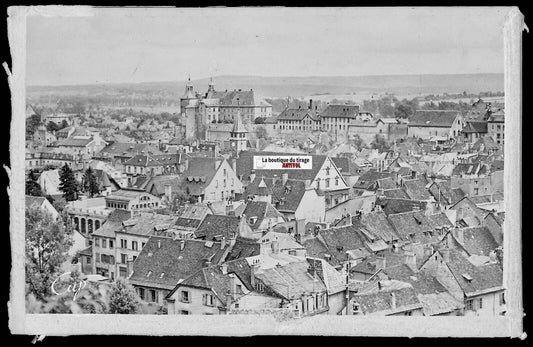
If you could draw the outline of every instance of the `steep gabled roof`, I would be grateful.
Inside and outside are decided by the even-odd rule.
[[[210,259],[212,264],[217,264],[221,259],[226,249],[221,249],[220,243],[189,239],[185,240],[167,238],[163,237],[152,236],[147,242],[145,246],[133,264],[133,274],[129,279],[132,284],[171,290],[175,287],[179,280],[183,280],[202,268],[206,266],[206,260]],[[181,250],[181,242],[184,242],[184,248]]]
[[[210,214],[206,215],[202,222],[198,228],[195,232],[196,237],[207,240],[213,240],[217,236],[223,236],[229,238],[238,235],[239,231],[239,226],[241,222],[241,218],[235,216],[217,215]]]
[[[418,127],[451,127],[456,118],[460,113],[459,111],[447,110],[416,110],[414,114],[409,118],[408,126],[411,127],[415,126]]]

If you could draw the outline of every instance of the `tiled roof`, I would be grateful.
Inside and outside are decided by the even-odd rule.
[[[403,182],[404,188],[406,192],[410,199],[417,200],[428,200],[432,198],[429,192],[425,187],[428,182],[422,179],[414,179],[412,180],[404,180]]]
[[[200,219],[195,219],[179,217],[174,225],[181,227],[196,228],[199,226],[202,220]]]
[[[399,237],[383,212],[374,212],[372,213],[367,213],[362,215],[360,219],[354,217],[353,221],[355,225],[361,225],[365,227],[368,231],[382,239],[387,242],[398,240]]]
[[[466,228],[461,230],[463,237],[463,241],[461,244],[467,252],[471,255],[478,255],[489,256],[490,252],[495,250],[497,247],[501,246],[494,238],[491,232],[485,227],[473,227],[471,228]]]
[[[387,215],[401,213],[418,210],[425,210],[427,203],[423,201],[417,201],[408,199],[386,198],[378,197],[376,200],[376,205],[378,205],[382,208],[383,212]]]
[[[386,190],[398,188],[392,177],[385,177],[387,178],[382,178],[377,180],[378,189],[379,188]]]
[[[397,188],[395,189],[391,189],[385,190],[384,189],[383,194],[386,198],[399,199],[409,199],[409,197],[403,188]]]
[[[194,157],[189,159],[188,167],[183,174],[185,181],[185,189],[189,189],[190,194],[195,195],[202,195],[205,188],[210,184],[218,169],[222,164],[222,160],[212,158]]]
[[[114,143],[109,145],[108,145],[95,155],[98,157],[106,157],[110,158],[114,156],[132,157],[142,152],[154,154],[161,154],[163,153],[153,146],[148,144],[126,143]]]
[[[244,259],[234,261],[226,262],[222,265],[213,265],[202,269],[193,274],[175,287],[167,297],[172,295],[178,287],[189,286],[211,290],[218,298],[221,302],[226,303],[226,294],[232,292],[230,274],[235,274],[247,288],[249,290],[256,290],[251,286],[250,279],[251,268]],[[223,272],[222,267],[226,266],[226,273]],[[236,293],[237,298],[243,293]]]
[[[253,217],[257,218],[253,224],[249,224],[252,230],[257,230],[265,218],[268,217],[282,216],[282,214],[277,211],[270,203],[263,201],[247,201],[244,207],[244,211],[242,211],[242,215],[246,216],[247,221]]]
[[[459,252],[450,248],[449,253],[450,259],[447,264],[459,285],[466,295],[475,295],[476,292],[483,290],[489,290],[493,288],[500,288],[503,284],[503,272],[499,264],[491,264],[479,266],[476,266],[471,263]]]
[[[361,175],[358,180],[354,186],[354,188],[363,189],[372,189],[372,188],[375,184],[377,180],[391,177],[393,173],[386,171],[381,172],[375,169],[370,169]]]
[[[295,299],[300,299],[303,294],[306,293],[319,292],[326,291],[327,288],[319,277],[315,279],[308,273],[309,265],[308,261],[302,261],[287,264],[283,266],[277,266],[269,269],[265,269],[255,275],[266,286],[278,295],[290,300]]]
[[[347,251],[354,251],[353,257],[362,258],[370,254],[365,245],[365,241],[368,241],[362,234],[357,226],[353,225],[345,226],[322,230],[319,231],[319,236],[328,250],[330,255],[337,261],[334,265],[340,264],[349,259],[347,256]]]
[[[301,121],[307,116],[313,120],[313,121],[317,121],[319,118],[319,116],[315,110],[311,110],[304,108],[290,108],[286,109],[277,116],[277,120],[292,120]]]
[[[359,174],[360,167],[356,164],[350,159],[346,157],[335,157],[331,158],[334,163],[340,171],[342,175],[346,176],[349,175],[359,175],[360,173]]]
[[[63,146],[70,147],[84,147],[91,143],[94,140],[91,138],[87,139],[83,139],[73,138],[71,136],[71,138],[67,138],[63,140],[55,142],[53,145],[55,147]]]
[[[465,127],[463,127],[462,132],[465,133],[486,133],[488,132],[487,127],[487,123],[485,122],[477,122],[470,121],[472,122],[467,122]]]
[[[195,232],[196,237],[207,240],[213,240],[217,236],[223,236],[229,238],[238,235],[241,218],[235,216],[215,215],[210,214],[206,215],[204,219],[198,228]]]
[[[236,260],[258,255],[260,254],[260,245],[256,240],[248,239],[240,237],[237,237],[234,245],[231,250],[226,257],[226,261]]]
[[[137,215],[136,215],[127,221],[127,223],[123,223],[123,228],[119,231],[123,233],[131,234],[148,237],[148,236],[152,235],[156,227],[166,226],[164,227],[167,229],[171,228],[169,227],[174,224],[177,218],[176,216],[172,216],[153,213],[145,213],[141,212]]]
[[[438,236],[436,230],[445,227],[451,228],[453,226],[444,213],[440,213],[427,216],[422,210],[389,215],[388,220],[403,240],[409,240],[414,241],[411,237],[412,234],[416,240],[425,243],[437,240]],[[431,230],[432,235],[425,234]]]
[[[454,204],[463,198],[466,194],[459,188],[451,189],[450,183],[449,179],[445,181],[437,181],[433,182],[429,188],[429,192],[431,193],[435,200],[448,204]],[[440,196],[438,195],[440,191]]]
[[[150,155],[135,155],[135,156],[125,162],[124,161],[124,165],[139,166],[144,167],[159,166],[163,166],[163,164]]]
[[[259,187],[262,177],[256,177],[255,180],[248,185],[245,190],[244,196],[267,194],[272,194],[272,204],[278,211],[285,212],[292,212],[296,210],[300,204],[305,192],[305,182],[297,180],[288,179],[285,185],[282,184],[282,181],[279,177],[275,185],[272,185],[272,179],[266,178],[263,179],[267,187],[263,188]]]
[[[363,314],[368,315],[370,314],[385,315],[397,312],[401,312],[403,310],[411,310],[417,308],[422,308],[422,305],[418,299],[415,290],[409,285],[402,286],[404,287],[391,290],[386,290],[386,289],[362,293],[353,294],[354,301],[358,303]],[[396,301],[394,309],[392,305],[391,293],[394,293]]]
[[[226,249],[221,249],[220,243],[197,240],[184,240],[153,236],[147,242],[145,246],[133,264],[133,274],[129,279],[132,284],[166,289],[171,290],[175,287],[179,280],[183,280],[202,268],[206,266],[206,260],[211,258],[211,264],[216,264],[220,261]],[[181,250],[181,242],[184,242],[184,248]]]
[[[460,163],[455,166],[451,176],[472,175],[476,174],[478,175],[482,175],[486,174],[488,170],[487,166],[481,163]]]
[[[108,199],[130,201],[138,197],[143,194],[147,194],[144,190],[140,189],[128,188],[123,188],[121,189],[116,191],[105,198]]]
[[[340,118],[338,117],[347,118],[354,118],[359,112],[359,105],[352,105],[334,104],[330,104],[324,109],[320,115],[322,118],[335,117]]]
[[[409,119],[408,127],[412,127],[414,126],[419,127],[451,127],[458,114],[461,112],[450,110],[417,110]]]

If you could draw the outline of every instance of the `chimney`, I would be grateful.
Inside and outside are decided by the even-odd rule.
[[[233,298],[235,298],[236,292],[236,278],[235,274],[232,273],[228,275],[230,280],[230,292]]]
[[[393,310],[396,309],[396,296],[394,292],[392,292],[390,293],[391,299],[391,307]]]
[[[221,270],[222,274],[227,274],[227,264],[223,263],[221,266]],[[231,273],[230,276],[232,275]]]
[[[309,110],[312,110],[313,108],[313,101],[311,98],[309,101]]]
[[[256,286],[256,275],[259,270],[260,265],[259,260],[260,259],[254,259],[253,261],[252,259],[251,270],[251,277],[250,282],[252,287],[255,288]]]
[[[250,174],[250,182],[253,182],[255,180],[256,176],[255,170],[252,170]]]
[[[411,172],[411,177],[412,179],[416,179],[417,172],[413,170]]]
[[[288,173],[283,173],[282,176],[282,185],[285,185],[288,179]]]
[[[277,240],[273,240],[271,244],[272,252],[274,254],[279,254],[279,241]]]
[[[305,180],[305,190],[309,190],[313,189],[311,186],[310,180]]]
[[[183,250],[185,246],[185,240],[180,240],[180,250]]]
[[[230,290],[228,290],[228,292],[226,294],[226,310],[229,311],[230,311],[231,307],[232,297]]]
[[[378,286],[378,290],[381,291],[382,289],[382,285],[381,281],[379,281],[377,282]]]
[[[221,242],[221,249],[224,249],[226,244],[226,238],[227,237],[223,236]]]
[[[161,248],[161,240],[158,240],[157,243],[158,250],[159,249]]]
[[[416,272],[417,272],[416,260],[416,256],[414,252],[406,251],[404,254],[404,263],[412,270]]]
[[[379,269],[385,269],[386,265],[386,258],[383,256],[377,256],[375,260],[376,267]]]

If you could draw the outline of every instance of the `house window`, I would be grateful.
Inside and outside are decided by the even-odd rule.
[[[102,240],[102,248],[107,248],[107,240],[103,239]]]
[[[119,271],[120,277],[124,277],[123,278],[127,277],[127,268],[125,267],[119,267]],[[142,297],[144,301],[144,291],[143,293],[143,297]]]
[[[482,309],[483,307],[483,299],[481,298],[479,298],[479,309]]]
[[[126,249],[127,247],[127,240],[123,239],[121,239],[121,248]]]
[[[214,306],[214,298],[212,294],[204,294],[203,297],[203,304],[206,306]]]
[[[112,266],[113,265],[115,264],[115,260],[114,256],[110,255],[109,258],[109,262]]]
[[[473,310],[473,300],[471,299],[469,300],[467,300],[465,304],[465,309],[468,310]]]
[[[153,302],[157,302],[157,291],[154,289],[150,289],[150,301]]]
[[[139,297],[143,300],[145,299],[145,289],[143,288],[138,288],[138,293]]]
[[[499,296],[499,302],[500,306],[503,305],[505,305],[505,293],[501,293]]]
[[[100,242],[99,238],[95,238],[95,247],[100,247]]]
[[[238,294],[242,294],[243,293],[242,289],[242,285],[236,285],[236,291]]]
[[[145,244],[143,241],[142,246],[143,249],[145,245]]]
[[[121,262],[122,264],[126,264],[127,262],[127,255],[125,254],[121,254]]]
[[[180,310],[180,314],[183,315],[188,315],[191,313],[189,311],[185,310]]]
[[[137,241],[132,241],[132,250],[133,250],[137,251],[138,249],[138,245]]]
[[[339,179],[337,176],[335,179],[335,185],[338,186],[339,184]]]
[[[190,301],[190,295],[188,291],[182,291],[181,294],[181,301],[187,303],[191,302]]]
[[[330,181],[329,178],[325,180],[326,184],[325,182],[325,186],[327,189],[330,185]]]
[[[114,244],[113,240],[109,240],[109,248],[112,249],[113,249],[114,245]]]

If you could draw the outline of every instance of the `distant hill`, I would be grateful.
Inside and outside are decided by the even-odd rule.
[[[489,91],[493,92],[504,91],[504,75],[500,73],[486,74],[422,75],[344,76],[285,77],[237,76],[220,76],[214,77],[215,88],[219,90],[232,89],[253,89],[260,97],[300,97],[312,95],[334,94],[373,93],[379,94],[390,93],[402,95],[425,94],[460,93],[464,91],[475,94]],[[28,96],[45,93],[94,95],[99,94],[114,94],[118,95],[126,93],[153,94],[169,97],[178,97],[183,93],[186,82],[181,80],[176,82],[160,82],[104,84],[65,86],[27,86]],[[192,80],[195,91],[205,92],[209,83],[209,79]]]

